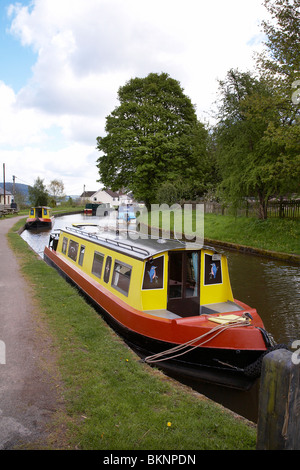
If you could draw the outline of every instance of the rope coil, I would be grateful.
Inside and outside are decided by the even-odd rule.
[[[161,352],[147,357],[145,358],[145,362],[150,363],[162,362],[162,361],[176,358],[190,352],[200,346],[202,346],[210,341],[220,334],[228,329],[243,326],[249,326],[251,325],[250,321],[246,318],[246,319],[234,321],[229,323],[225,325],[219,325],[215,327],[209,331],[200,336],[188,341],[188,342],[182,344]],[[206,339],[205,339],[208,335],[214,335]],[[197,344],[196,343],[203,339],[203,341]]]

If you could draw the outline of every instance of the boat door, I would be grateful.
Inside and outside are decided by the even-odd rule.
[[[173,252],[169,252],[169,264],[168,287],[168,298],[167,309],[172,312],[184,317],[186,316],[199,315],[200,311],[200,251],[184,251]]]

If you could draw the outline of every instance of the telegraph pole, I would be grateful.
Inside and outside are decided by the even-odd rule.
[[[4,206],[6,202],[6,198],[5,183],[5,163],[3,163],[3,182],[4,198]]]

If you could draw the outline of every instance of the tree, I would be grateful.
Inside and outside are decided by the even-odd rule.
[[[105,154],[97,159],[100,179],[105,186],[110,187],[114,190],[125,188],[132,191],[137,199],[143,200],[148,207],[157,201],[157,191],[161,184],[166,181],[175,182],[179,177],[190,178],[195,172],[195,163],[198,157],[195,152],[195,140],[201,126],[202,135],[207,135],[203,125],[199,124],[197,120],[195,109],[190,100],[184,93],[178,81],[171,78],[165,73],[157,74],[151,73],[145,78],[133,78],[118,90],[120,104],[106,119],[106,137],[97,137],[97,149]]]
[[[232,69],[227,75],[226,80],[219,83],[222,97],[219,109],[219,121],[215,130],[216,152],[219,170],[222,177],[221,188],[227,198],[237,206],[244,197],[255,196],[259,202],[259,217],[263,219],[267,218],[267,204],[270,196],[275,194],[279,195],[292,190],[293,186],[295,156],[293,151],[285,152],[286,147],[278,138],[277,142],[269,136],[270,129],[275,129],[279,127],[281,122],[281,115],[274,103],[274,93],[267,80],[255,77],[248,72],[244,73]]]
[[[46,188],[47,187],[43,184],[43,180],[38,177],[35,181],[34,186],[28,188],[29,200],[33,206],[44,206],[48,204],[48,194]]]
[[[265,43],[267,49],[258,56],[258,65],[261,73],[268,74],[278,78],[280,82],[288,86],[290,92],[292,83],[300,77],[300,0],[264,0],[264,5],[272,18],[272,21],[262,21],[262,27],[267,39]]]
[[[55,203],[58,202],[65,197],[64,190],[64,185],[62,181],[60,180],[55,179],[51,181],[49,187],[49,191],[51,195],[54,199]]]
[[[279,196],[299,190],[300,170],[300,116],[299,97],[293,89],[298,84],[298,95],[300,84],[300,0],[265,0],[264,4],[272,18],[272,22],[264,21],[262,26],[267,39],[265,43],[266,49],[257,59],[258,75],[230,70],[225,80],[220,82],[221,98],[219,109],[219,121],[215,130],[218,162],[223,180],[222,187],[228,198],[236,203],[242,197],[254,195],[258,198],[261,218],[267,218],[267,203],[271,194]]]

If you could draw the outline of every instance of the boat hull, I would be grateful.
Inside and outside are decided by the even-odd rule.
[[[38,218],[32,219],[34,218],[28,218],[25,225],[25,229],[29,230],[32,229],[38,229],[40,228],[51,229],[53,225],[53,218],[47,219]]]
[[[46,247],[44,254],[45,261],[50,265],[56,268],[63,277],[74,284],[93,304],[101,313],[107,322],[125,341],[138,355],[144,359],[184,343],[189,338],[199,336],[199,329],[195,327],[199,317],[169,321],[163,320],[145,315],[140,315],[124,302],[105,292],[91,278],[74,267],[56,254],[56,252]],[[217,338],[209,342],[209,346],[197,347],[181,356],[151,363],[172,375],[177,374],[240,389],[249,389],[257,377],[245,376],[245,369],[250,365],[258,361],[267,350],[268,346],[262,333],[256,328],[251,328],[251,332],[246,331],[246,327],[241,327],[239,332],[229,330],[219,335],[222,339]],[[154,335],[159,331],[160,337]]]

